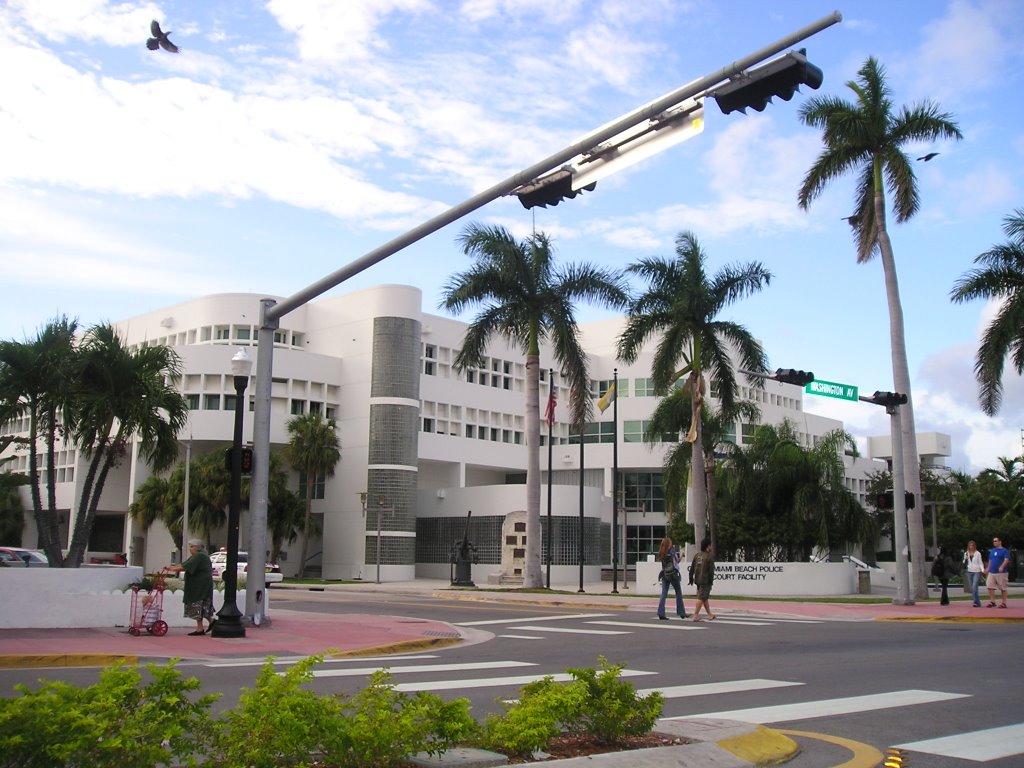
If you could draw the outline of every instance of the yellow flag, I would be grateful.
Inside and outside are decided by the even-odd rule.
[[[597,404],[598,409],[603,413],[612,403],[616,398],[616,384],[612,382],[612,384],[601,397],[598,401]]]

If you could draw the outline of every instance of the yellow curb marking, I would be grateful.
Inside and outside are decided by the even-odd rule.
[[[450,638],[434,638],[403,641],[366,648],[343,651],[335,651],[329,650],[325,652],[328,657],[334,658],[372,656],[380,655],[406,653],[429,649],[435,649],[457,644],[462,642],[462,638]]]
[[[714,743],[741,759],[759,766],[777,764],[788,761],[799,752],[799,745],[782,732],[759,725],[756,730],[745,735],[719,740]]]
[[[71,654],[0,654],[0,668],[8,669],[17,668],[78,667],[109,666],[120,663],[131,665],[138,663],[138,656],[127,654],[105,654],[73,653]]]
[[[883,754],[871,745],[844,738],[821,733],[779,729],[779,733],[792,736],[823,741],[848,749],[853,755],[852,759],[832,768],[874,768],[879,765],[884,758]]]

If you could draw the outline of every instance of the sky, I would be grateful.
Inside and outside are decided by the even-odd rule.
[[[824,84],[757,112],[722,114],[709,98],[702,134],[599,182],[596,189],[551,208],[524,209],[514,197],[501,198],[354,276],[329,294],[389,283],[411,284],[423,290],[425,311],[436,312],[447,278],[471,264],[456,242],[467,223],[501,225],[523,238],[535,228],[551,236],[558,260],[618,269],[645,256],[672,257],[677,233],[692,230],[708,258],[708,271],[759,260],[773,275],[770,286],[722,312],[761,340],[773,367],[811,369],[820,380],[856,385],[862,394],[893,389],[888,316],[880,259],[858,265],[846,216],[854,209],[854,178],[837,179],[804,211],[797,206],[797,190],[822,147],[819,132],[800,123],[797,109],[811,94],[855,99],[847,85],[870,55],[884,66],[895,109],[931,100],[960,125],[964,140],[905,146],[917,178],[921,210],[908,223],[889,223],[900,283],[917,428],[952,435],[951,468],[974,473],[1023,452],[1024,382],[1008,364],[1002,408],[994,419],[981,413],[973,368],[978,339],[995,309],[982,301],[954,306],[949,292],[979,254],[1007,240],[1001,224],[1024,200],[1024,15],[1017,0],[861,0],[839,3],[803,0],[316,0],[149,2],[89,0],[4,0],[0,11],[0,339],[30,339],[49,319],[68,314],[84,326],[128,318],[202,295],[229,291],[291,296],[416,226],[574,143],[581,136],[700,77],[711,74],[838,10],[844,19],[799,44],[824,74]],[[864,435],[889,434],[889,419],[879,406],[806,395],[805,410],[841,420],[864,448]],[[146,49],[151,19],[159,21],[181,54]],[[608,317],[604,310],[580,306],[579,321]]]

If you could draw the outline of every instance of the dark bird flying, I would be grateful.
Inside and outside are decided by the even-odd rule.
[[[172,53],[179,53],[179,48],[169,40],[169,35],[172,32],[164,33],[161,29],[158,21],[154,20],[151,23],[151,34],[154,36],[147,40],[146,45],[149,50],[157,50],[158,47]]]
[[[842,220],[847,221],[850,226],[854,227],[858,226],[861,220],[860,214],[856,214],[846,217],[842,217]]]
[[[925,161],[925,162],[929,161],[935,157],[940,153],[937,152],[932,152],[916,159],[919,161]]]

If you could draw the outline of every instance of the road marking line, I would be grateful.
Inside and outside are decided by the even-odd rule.
[[[653,692],[659,692],[666,698],[676,698],[709,695],[798,686],[805,685],[801,682],[783,681],[764,679],[744,679],[746,680],[727,681],[712,683],[684,685],[637,690],[637,695],[647,695]]]
[[[357,657],[326,657],[319,663],[328,664],[339,664],[364,663],[374,661],[394,661],[421,660],[438,658],[438,654],[411,654],[405,655],[367,656]],[[215,668],[248,667],[257,666],[261,667],[268,662],[267,658],[234,661],[214,662],[200,662],[200,666]],[[272,658],[269,662],[275,665],[293,665],[309,657],[307,656],[284,656]]]
[[[514,639],[531,640],[542,640],[546,638],[535,636],[525,635],[505,634],[500,634],[495,637],[504,638]]]
[[[1011,725],[902,744],[894,745],[896,748],[936,755],[980,762],[986,762],[1020,754],[1024,745],[1024,724]]]
[[[549,675],[530,675],[493,678],[486,678],[428,681],[416,683],[406,683],[394,685],[394,690],[406,692],[448,690],[453,690],[502,686],[520,686],[549,677],[556,682],[568,682],[574,679],[570,674],[562,673]],[[625,669],[620,672],[620,677],[631,677],[657,674],[652,672]]]
[[[325,670],[313,670],[313,677],[334,677],[368,675],[384,669],[392,674],[402,674],[453,671],[485,670],[529,666],[537,666],[531,662],[507,661],[495,661],[493,662],[480,662],[399,666],[380,666]]]
[[[693,717],[731,719],[750,723],[761,724],[819,718],[889,708],[931,703],[969,697],[969,695],[912,689],[885,693],[805,702],[756,708],[694,714],[666,719],[683,719]]]
[[[666,623],[661,622],[657,623],[647,623],[620,621],[604,620],[599,621],[587,621],[588,624],[628,627],[639,629],[678,630],[682,631],[697,630],[704,629],[699,624],[687,623],[682,620]]]
[[[598,635],[622,635],[631,633],[621,631],[556,627],[544,626],[534,626],[526,625],[510,627],[509,629],[541,632],[579,634]]]
[[[457,626],[469,627],[474,626],[480,626],[500,624],[514,624],[526,622],[556,621],[563,620],[595,618],[599,618],[615,615],[606,613],[593,613],[587,614],[546,615],[534,617],[523,617],[511,619],[502,619],[486,620],[467,622],[451,622]]]

